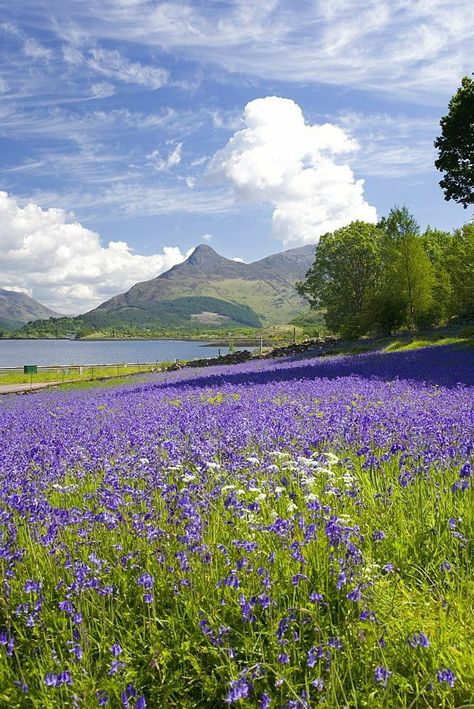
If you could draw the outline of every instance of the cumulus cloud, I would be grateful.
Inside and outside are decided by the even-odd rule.
[[[135,254],[127,243],[122,241],[110,241],[106,246],[102,245],[98,234],[77,222],[64,210],[55,208],[45,209],[34,203],[21,206],[18,200],[4,192],[0,192],[0,250],[2,257],[0,264],[0,282],[5,287],[18,290],[30,289],[34,296],[46,305],[61,312],[85,312],[116,293],[126,290],[136,282],[150,279],[184,260],[185,256],[178,247],[164,247],[162,253],[146,256]]]
[[[272,96],[252,101],[246,105],[243,116],[244,128],[235,133],[224,148],[214,155],[209,165],[208,175],[213,179],[225,178],[231,183],[236,193],[244,200],[272,205],[272,222],[274,235],[286,244],[315,243],[321,235],[358,219],[373,222],[377,219],[376,210],[365,201],[363,191],[364,180],[356,180],[349,165],[336,161],[340,156],[349,154],[358,149],[358,143],[341,128],[333,124],[313,125],[306,123],[301,109],[293,100]]]

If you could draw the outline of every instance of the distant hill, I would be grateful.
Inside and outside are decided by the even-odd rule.
[[[0,288],[0,327],[6,329],[13,330],[20,327],[26,323],[35,320],[46,319],[52,317],[61,317],[59,314],[51,310],[33,298],[23,293],[8,290]]]
[[[115,296],[81,317],[98,328],[128,323],[146,325],[158,322],[168,326],[227,325],[244,325],[253,327],[285,323],[307,310],[307,305],[294,288],[296,281],[304,279],[305,274],[314,261],[315,246],[306,246],[275,254],[250,264],[241,263],[222,257],[208,245],[199,245],[184,262],[151,280],[137,284],[125,293]]]

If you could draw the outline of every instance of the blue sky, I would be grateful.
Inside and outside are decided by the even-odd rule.
[[[360,217],[373,222],[396,204],[406,204],[421,224],[450,229],[462,225],[471,215],[453,202],[445,202],[433,164],[440,119],[464,75],[471,72],[474,35],[470,3],[435,0],[293,1],[205,0],[189,2],[160,2],[153,0],[23,0],[16,4],[0,0],[0,249],[0,287],[23,289],[61,312],[82,312],[138,281],[149,279],[183,259],[193,246],[206,241],[224,256],[251,261],[277,251],[317,241],[320,234]]]

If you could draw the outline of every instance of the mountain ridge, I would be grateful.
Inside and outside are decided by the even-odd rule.
[[[295,289],[295,281],[302,280],[313,262],[315,246],[303,246],[268,256],[249,264],[228,259],[220,255],[210,245],[202,244],[197,246],[186,260],[154,278],[136,284],[127,291],[112,297],[82,317],[98,324],[110,318],[134,321],[151,321],[154,315],[159,316],[159,303],[164,309],[166,303],[178,306],[177,301],[184,298],[189,299],[195,297],[212,299],[218,316],[219,302],[247,307],[262,325],[283,323],[300,314],[306,308],[305,303]]]
[[[22,292],[0,288],[0,326],[9,329],[14,329],[31,321],[45,319],[52,317],[61,317],[61,315],[47,307],[35,299]]]

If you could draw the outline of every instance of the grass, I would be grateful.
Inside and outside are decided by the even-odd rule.
[[[415,350],[427,347],[431,347],[451,344],[470,348],[474,347],[474,340],[472,335],[443,335],[433,332],[432,334],[422,336],[415,334],[406,336],[402,338],[395,336],[388,338],[377,338],[372,340],[362,339],[355,342],[349,341],[329,347],[324,354],[327,355],[344,354],[348,355],[359,354],[374,351],[390,352]]]
[[[396,486],[389,498],[385,489],[396,481],[399,466],[393,461],[373,478],[350,449],[343,464],[329,459],[324,466],[314,466],[280,455],[271,487],[264,478],[238,493],[244,506],[258,499],[262,508],[258,519],[264,526],[293,512],[320,529],[304,549],[305,563],[290,556],[280,537],[251,524],[251,516],[232,517],[222,498],[215,500],[207,516],[201,551],[188,556],[189,565],[179,570],[180,536],[186,529],[186,520],[167,515],[167,505],[157,491],[144,508],[141,495],[146,481],[135,475],[121,479],[121,525],[109,527],[96,523],[79,540],[75,524],[58,530],[60,545],[40,544],[36,533],[18,516],[10,521],[18,530],[17,546],[29,551],[18,565],[0,610],[15,626],[17,665],[0,663],[0,705],[7,707],[40,706],[45,709],[70,706],[72,690],[85,708],[97,706],[97,690],[108,693],[112,707],[121,707],[116,674],[110,672],[114,658],[109,648],[120,646],[118,675],[123,686],[131,683],[144,690],[150,707],[224,707],[223,688],[239,677],[229,646],[249,669],[253,697],[268,692],[279,704],[289,697],[297,700],[305,690],[324,707],[468,707],[474,680],[471,602],[474,589],[468,547],[453,535],[446,520],[456,519],[461,536],[474,530],[474,494],[452,495],[448,487],[456,479],[456,470],[442,473],[434,469],[407,488]],[[347,599],[348,586],[338,590],[332,557],[338,553],[306,504],[313,498],[332,506],[332,513],[345,522],[354,546],[361,548],[365,559],[360,578],[349,585],[362,588],[360,600]],[[45,491],[52,508],[80,509],[94,516],[109,485],[99,473],[79,479],[75,476]],[[51,689],[43,682],[47,674],[72,663],[77,652],[74,688]],[[160,544],[151,545],[136,522],[149,508],[160,521]],[[93,551],[97,584],[69,594],[81,564],[89,568]],[[270,607],[252,606],[253,621],[246,620],[241,599],[259,598],[266,593],[262,580],[271,578]],[[41,622],[30,628],[24,626],[27,610],[13,613],[27,601],[32,604],[42,598]],[[187,468],[169,470],[169,483],[184,491],[194,470]],[[458,679],[454,690],[433,680],[438,669],[449,666]],[[386,686],[374,681],[374,667],[390,668]],[[357,500],[334,496],[333,489],[359,489]],[[407,641],[423,631],[430,645],[411,648]],[[28,685],[32,700],[12,688],[20,675]],[[29,578],[42,580],[41,593],[23,591]],[[209,497],[223,473],[217,468],[207,482]],[[69,597],[74,610],[58,611],[58,602]],[[310,682],[323,676],[326,689],[314,691]],[[225,580],[238,568],[239,590]],[[312,669],[305,664],[311,648],[318,648]],[[150,603],[142,600],[148,588],[142,574],[150,574]],[[296,530],[292,541],[299,547],[304,543],[303,532]],[[244,551],[234,543],[243,538],[254,546]],[[290,617],[286,631],[278,642],[282,619]],[[312,591],[323,595],[321,603],[308,600]],[[360,621],[362,608],[370,608],[369,620]],[[96,593],[103,586],[115,589],[112,595]],[[158,571],[161,565],[175,567],[172,574]],[[238,703],[245,707],[258,706],[252,699]],[[446,558],[450,560],[452,572],[442,569]],[[84,621],[74,621],[74,613],[80,613]],[[279,480],[291,481],[278,489]],[[238,488],[229,481],[228,491]]]
[[[409,341],[405,341],[395,340],[383,348],[383,351],[389,352],[396,351],[408,351],[428,347],[452,344],[462,346],[472,346],[473,343],[471,338],[457,337],[452,336],[450,337],[442,337],[434,339],[413,339]]]
[[[103,366],[75,366],[51,368],[38,368],[38,373],[32,375],[24,374],[22,369],[8,370],[0,369],[0,385],[17,384],[44,383],[53,382],[57,383],[80,382],[84,382],[104,379],[109,378],[120,379],[135,374],[157,371],[162,368],[166,367],[167,363],[157,363],[155,364],[144,364],[132,365],[118,364]]]

